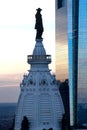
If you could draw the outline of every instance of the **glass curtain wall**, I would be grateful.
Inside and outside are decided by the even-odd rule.
[[[86,113],[87,107],[87,0],[68,0],[67,4],[68,10],[68,46],[69,64],[69,77],[70,95],[70,122],[71,126],[78,126],[78,125],[82,126],[85,124],[87,124],[87,111]]]

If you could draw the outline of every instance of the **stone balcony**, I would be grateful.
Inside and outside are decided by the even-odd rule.
[[[29,55],[28,54],[27,59],[28,64],[37,63],[44,63],[42,64],[47,63],[47,64],[51,63],[51,55]]]

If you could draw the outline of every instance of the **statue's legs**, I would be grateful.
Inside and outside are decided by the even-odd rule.
[[[36,39],[42,39],[42,36],[43,30],[37,30],[36,37]]]

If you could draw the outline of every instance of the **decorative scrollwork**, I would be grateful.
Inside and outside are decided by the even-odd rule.
[[[40,85],[48,85],[47,80],[46,79],[42,79],[39,84]]]
[[[28,85],[35,85],[35,80],[34,82],[31,78],[30,80],[29,78]]]

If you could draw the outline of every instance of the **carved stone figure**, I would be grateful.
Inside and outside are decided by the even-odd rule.
[[[36,9],[37,11],[37,12],[35,16],[36,19],[35,28],[37,32],[36,35],[36,39],[42,39],[42,35],[44,30],[43,25],[42,19],[42,15],[40,13],[42,9],[40,8]]]
[[[26,116],[24,116],[24,117],[21,124],[21,130],[29,130],[29,124],[28,120]]]

